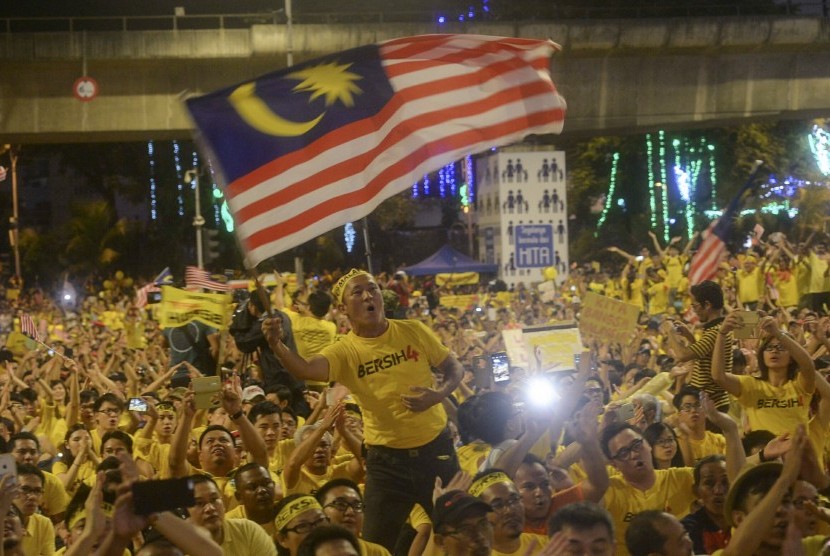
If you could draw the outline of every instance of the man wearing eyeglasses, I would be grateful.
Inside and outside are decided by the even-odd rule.
[[[723,435],[706,430],[706,421],[700,401],[700,393],[696,388],[689,386],[683,386],[673,399],[673,405],[678,411],[680,427],[677,432],[680,448],[684,455],[684,459],[688,465],[695,464],[706,456],[719,454],[726,455],[726,441]]]
[[[488,517],[493,525],[493,555],[519,555],[534,554],[540,551],[547,542],[547,536],[524,532],[525,512],[521,495],[512,480],[502,470],[490,469],[477,474],[468,492],[477,497],[490,506],[492,510]]]
[[[730,399],[727,391],[713,381],[711,373],[711,364],[714,348],[724,317],[724,299],[722,287],[713,281],[707,280],[694,285],[689,289],[693,299],[692,308],[702,324],[702,334],[698,340],[691,330],[679,321],[673,321],[663,326],[663,332],[666,334],[677,363],[695,361],[689,384],[708,394],[719,410],[725,412],[729,410]],[[725,339],[724,345],[729,347],[724,354],[725,371],[731,372],[733,363],[731,349],[733,338],[730,331]]]
[[[617,555],[626,555],[625,533],[629,522],[636,514],[646,510],[660,510],[671,514],[679,518],[686,515],[695,499],[693,492],[694,477],[692,468],[688,467],[654,470],[650,445],[636,428],[626,423],[616,423],[607,427],[602,431],[600,444],[604,454],[611,464],[619,471],[620,475],[611,477],[608,488],[603,499],[603,504],[614,519]]]
[[[315,497],[322,506],[324,512],[332,524],[342,526],[354,534],[358,539],[361,556],[389,556],[390,552],[383,546],[363,540],[360,536],[364,517],[364,506],[362,496],[356,483],[346,478],[332,479],[326,483],[316,492]]]
[[[45,480],[42,471],[33,465],[29,464],[17,464],[17,471],[19,488],[17,497],[14,501],[15,506],[21,511],[23,527],[26,531],[22,541],[23,551],[27,556],[52,556],[55,551],[54,543],[55,537],[55,531],[51,521],[47,517],[36,513],[43,497]]]
[[[222,547],[224,554],[236,556],[276,556],[276,549],[273,541],[263,529],[251,520],[245,519],[226,519],[225,506],[219,489],[214,481],[205,475],[194,475],[190,477],[194,484],[195,505],[187,509],[191,522],[207,530],[214,541]]]
[[[478,498],[458,490],[453,490],[441,495],[435,502],[432,518],[435,544],[448,556],[488,556],[493,553],[493,526],[487,515],[493,511],[490,506]]]

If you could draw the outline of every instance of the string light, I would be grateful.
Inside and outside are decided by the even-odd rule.
[[[174,140],[172,144],[173,145],[174,163],[176,171],[178,196],[177,195],[178,211],[178,215],[183,218],[184,214],[184,204],[183,189],[182,168],[179,154],[180,148],[178,142]]]
[[[650,217],[651,229],[656,228],[656,204],[654,187],[655,187],[653,167],[654,167],[653,152],[653,144],[651,134],[647,132],[646,137],[647,165],[648,167],[648,187],[649,199]]]
[[[344,226],[344,239],[346,247],[348,253],[352,253],[354,247],[356,236],[355,229],[351,221]]]
[[[824,176],[830,176],[830,133],[815,124],[812,130],[808,137],[808,141],[813,155],[819,170]]]
[[[659,158],[662,188],[661,187],[662,201],[662,209],[663,231],[664,241],[669,242],[669,227],[668,222],[669,218],[668,214],[669,210],[668,203],[668,193],[667,170],[666,157],[665,134],[664,130],[659,130],[658,134],[659,138]]]
[[[148,141],[147,145],[149,164],[149,177],[150,199],[150,216],[151,220],[158,220],[157,201],[157,195],[155,174],[154,143],[153,141]]]
[[[457,194],[457,186],[458,186],[456,178],[456,166],[454,162],[446,166],[447,172],[447,179],[450,191],[450,195],[454,198]]]
[[[219,227],[221,223],[221,211],[220,204],[215,200],[224,196],[216,181],[214,169],[211,163],[210,158],[207,161],[210,178],[211,180],[212,204],[214,215],[214,220],[216,227]]]
[[[612,162],[610,175],[608,192],[606,196],[604,208],[597,223],[597,231],[593,234],[597,237],[599,230],[605,221],[609,210],[611,206],[616,186],[617,168],[620,155],[619,152],[615,152],[612,157]]]
[[[472,155],[466,155],[464,159],[464,169],[465,167],[464,181],[468,186],[468,190],[467,192],[470,204],[474,203],[476,198],[474,168]]]
[[[446,181],[445,168],[447,167],[443,167],[438,171],[439,185],[439,194],[441,198],[446,198]]]

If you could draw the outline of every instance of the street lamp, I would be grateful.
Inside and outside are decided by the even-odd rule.
[[[8,151],[10,160],[10,169],[12,180],[13,214],[9,221],[10,225],[9,232],[10,243],[13,249],[15,262],[15,274],[19,282],[21,278],[21,267],[19,247],[19,225],[18,202],[17,169],[17,164],[18,154],[15,150],[12,145],[6,144],[0,151],[0,155]]]
[[[198,268],[202,269],[204,267],[203,260],[202,228],[205,224],[205,220],[201,214],[200,201],[199,178],[199,172],[198,167],[185,172],[184,179],[187,184],[192,184],[195,192],[195,213],[193,221],[193,225],[196,230],[196,242],[197,264]]]

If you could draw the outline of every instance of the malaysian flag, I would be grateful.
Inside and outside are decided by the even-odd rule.
[[[148,303],[149,294],[152,293],[161,291],[159,287],[154,283],[149,283],[144,286],[136,291],[136,298],[134,303],[134,307],[141,308],[145,307]]]
[[[234,215],[238,234],[251,265],[296,246],[334,228],[367,215],[385,199],[406,189],[427,173],[467,155],[521,140],[528,134],[557,133],[562,129],[566,105],[552,82],[549,69],[550,57],[558,48],[552,41],[470,35],[426,35],[391,40],[326,56],[188,101],[188,108],[198,129],[200,141],[208,148],[226,186],[225,193]]]
[[[185,288],[201,288],[225,292],[230,291],[230,287],[225,283],[214,280],[208,272],[195,266],[187,266],[185,269]]]
[[[41,339],[34,321],[30,315],[26,313],[21,313],[20,318],[21,332],[25,335],[39,342],[41,341]]]
[[[748,179],[729,204],[720,217],[711,223],[703,235],[704,239],[692,258],[689,273],[689,284],[693,285],[712,278],[716,274],[718,266],[727,249],[726,245],[733,226],[733,222],[744,199],[746,192],[754,189],[754,179],[763,162],[757,161]]]

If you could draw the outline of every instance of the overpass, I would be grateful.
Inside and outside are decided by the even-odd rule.
[[[724,125],[747,119],[811,118],[830,114],[830,20],[818,17],[757,17],[743,17],[507,23],[417,23],[305,24],[293,26],[294,61],[397,37],[428,33],[471,33],[539,38],[550,37],[564,48],[552,61],[553,78],[570,105],[564,132],[572,136],[602,133],[625,133],[663,128]],[[172,30],[134,30],[34,32],[0,32],[0,142],[51,142],[159,139],[188,137],[190,125],[181,101],[184,95],[211,91],[286,66],[287,26],[272,21],[256,22],[241,28],[177,29],[174,22]],[[99,82],[100,95],[90,102],[79,102],[73,95],[73,82],[85,72]]]

